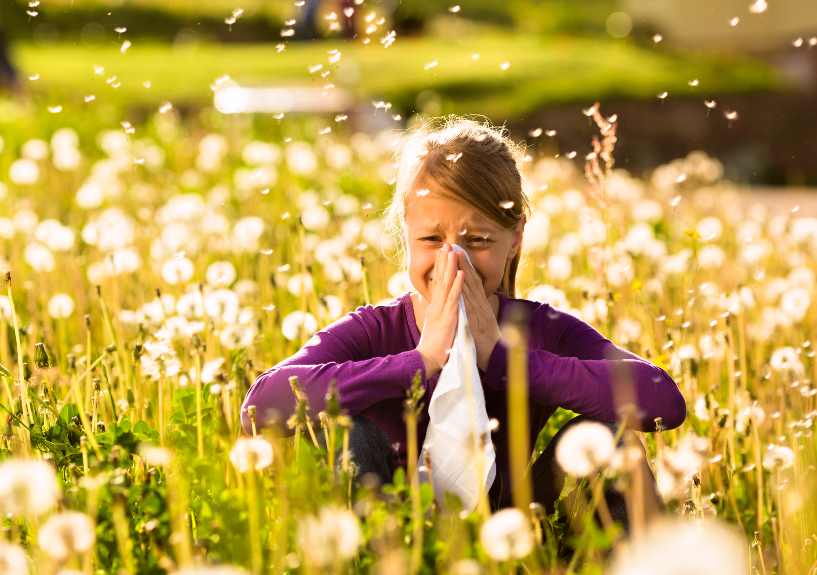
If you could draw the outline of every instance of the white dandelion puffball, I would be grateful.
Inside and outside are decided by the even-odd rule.
[[[311,335],[316,331],[318,326],[316,318],[310,313],[297,310],[288,314],[282,321],[282,331],[285,338],[291,341],[297,340],[301,332],[305,335]]]
[[[480,542],[490,557],[496,561],[502,561],[525,558],[532,550],[534,545],[534,537],[529,520],[521,511],[515,508],[506,508],[492,515],[482,526],[480,532]]]
[[[584,477],[605,466],[611,459],[615,451],[614,437],[609,427],[599,422],[585,421],[574,425],[567,429],[561,438],[556,448],[556,460],[566,473],[576,477]]]
[[[794,453],[789,447],[776,445],[773,444],[768,446],[766,453],[764,455],[762,464],[765,469],[772,470],[777,468],[782,469],[786,469],[792,466],[795,458]]]
[[[741,533],[729,525],[714,519],[695,520],[677,519],[660,519],[650,525],[644,535],[627,546],[618,546],[609,575],[641,575],[650,574],[673,575],[696,575],[702,573],[716,573],[720,575],[744,575],[749,572],[748,547]]]
[[[56,260],[51,250],[44,245],[37,242],[32,242],[27,245],[24,252],[24,258],[31,268],[39,272],[49,272],[54,270],[56,264]]]
[[[27,557],[24,550],[18,545],[0,542],[0,575],[28,575],[29,571]]]
[[[50,298],[48,304],[48,312],[51,317],[55,319],[64,319],[69,317],[73,314],[75,307],[74,302],[70,295],[63,293],[58,293]]]
[[[19,185],[31,185],[36,183],[39,179],[40,175],[40,171],[36,162],[30,159],[24,158],[19,159],[12,163],[9,169],[9,177],[12,182]]]
[[[95,541],[95,529],[94,524],[90,517],[82,512],[68,511],[51,516],[41,528],[38,534],[38,542],[41,548],[50,556],[59,561],[65,560],[73,554],[86,552],[92,547]]]
[[[308,516],[300,520],[298,528],[297,538],[299,546],[303,552],[306,559],[310,564],[320,567],[351,559],[356,556],[362,537],[358,519],[354,513],[346,509],[334,506],[322,508],[318,516]]]
[[[246,472],[253,468],[257,471],[263,470],[272,463],[273,455],[273,449],[271,444],[266,440],[260,437],[255,437],[251,438],[239,438],[230,453],[230,460],[238,471],[242,473]]]
[[[148,465],[159,467],[164,467],[170,464],[172,460],[172,452],[165,448],[158,446],[147,444],[142,444],[139,448],[139,453]]]
[[[206,279],[208,284],[214,287],[227,287],[233,283],[237,276],[236,270],[233,264],[228,261],[218,261],[210,264],[206,271]]]
[[[308,175],[314,172],[317,168],[317,158],[314,153],[311,146],[307,143],[298,141],[288,145],[285,151],[286,161],[289,168],[293,173],[300,175]]]
[[[233,228],[231,245],[235,251],[240,251],[248,252],[257,251],[260,238],[264,230],[264,223],[261,218],[253,216],[249,216],[241,219],[236,222]]]
[[[796,349],[790,346],[786,346],[775,350],[772,354],[770,361],[771,368],[776,371],[792,371],[798,373],[802,373],[804,368]]]
[[[0,466],[0,512],[17,516],[38,516],[50,511],[55,505],[60,495],[60,487],[53,467],[44,461],[36,460],[16,459],[12,458],[4,461]]]
[[[192,261],[185,257],[177,258],[174,257],[166,261],[162,266],[161,271],[161,275],[165,282],[171,285],[181,284],[189,281],[193,274],[194,270],[194,265]]]

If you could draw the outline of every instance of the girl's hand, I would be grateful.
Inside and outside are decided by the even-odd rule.
[[[492,308],[491,304],[486,295],[481,279],[462,251],[457,254],[459,268],[465,272],[465,278],[463,288],[464,301],[470,330],[475,342],[478,367],[484,372],[487,368],[489,359],[497,343],[500,339],[501,332]]]
[[[421,352],[426,370],[426,376],[430,377],[440,371],[447,360],[456,333],[458,314],[458,303],[465,276],[463,270],[458,270],[456,255],[446,243],[437,253],[435,262],[431,287],[431,299],[425,311],[424,321],[420,340],[416,349]]]

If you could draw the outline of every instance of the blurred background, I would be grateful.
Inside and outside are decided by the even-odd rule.
[[[817,4],[812,0],[320,0],[0,0],[0,83],[9,98],[0,110],[0,123],[8,146],[37,134],[42,122],[26,131],[26,119],[12,110],[33,106],[48,111],[55,126],[68,122],[79,132],[105,124],[136,123],[170,107],[185,120],[208,114],[249,112],[273,119],[286,115],[324,115],[357,131],[403,126],[414,114],[477,113],[509,127],[513,136],[540,152],[582,157],[589,152],[593,123],[580,112],[596,101],[620,119],[617,165],[636,174],[699,149],[723,161],[726,177],[748,186],[804,188],[817,185]]]

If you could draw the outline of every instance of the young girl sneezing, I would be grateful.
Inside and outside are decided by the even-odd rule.
[[[406,465],[406,435],[402,404],[418,370],[429,400],[454,341],[461,295],[476,350],[476,359],[488,416],[500,422],[492,437],[496,452],[496,478],[490,487],[489,500],[493,509],[511,504],[507,426],[507,349],[499,330],[512,305],[527,321],[530,446],[558,406],[579,414],[556,434],[530,471],[534,499],[552,511],[564,478],[554,459],[555,447],[565,429],[579,421],[593,420],[613,426],[618,418],[614,397],[622,369],[628,376],[636,409],[634,429],[654,432],[657,417],[667,430],[681,425],[686,415],[685,401],[671,377],[656,365],[617,346],[582,319],[544,303],[516,298],[515,283],[529,207],[523,191],[519,150],[500,130],[471,120],[455,118],[412,132],[401,149],[394,195],[385,217],[398,236],[404,264],[413,289],[381,305],[361,306],[318,332],[300,350],[260,375],[246,395],[242,409],[243,428],[251,430],[247,407],[256,407],[256,425],[263,426],[274,415],[282,422],[292,414],[295,402],[288,378],[297,376],[315,414],[321,410],[331,380],[336,380],[341,405],[353,419],[349,446],[359,475],[371,473],[384,483],[391,481],[395,468]],[[427,411],[420,416],[417,442],[422,445],[428,423]],[[626,512],[612,501],[611,513],[626,524]]]

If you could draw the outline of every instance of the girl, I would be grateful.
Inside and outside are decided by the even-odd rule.
[[[587,418],[612,424],[617,420],[614,397],[622,368],[629,376],[637,409],[635,425],[641,431],[655,431],[655,419],[661,417],[665,429],[679,426],[685,418],[686,404],[671,376],[645,359],[618,347],[581,319],[546,304],[515,298],[515,281],[528,207],[518,166],[519,151],[501,131],[472,121],[454,118],[438,129],[418,129],[401,151],[396,190],[386,218],[398,233],[413,290],[383,305],[362,306],[320,331],[301,350],[260,375],[248,392],[242,408],[242,423],[249,432],[248,406],[255,406],[258,426],[276,416],[283,422],[293,411],[294,399],[287,378],[297,375],[307,395],[314,415],[322,409],[330,380],[336,380],[342,406],[354,417],[350,448],[360,473],[373,472],[381,482],[390,482],[394,468],[405,465],[405,429],[401,406],[416,372],[421,373],[426,405],[455,338],[459,295],[463,295],[469,324],[476,345],[477,359],[488,415],[501,423],[493,436],[497,473],[488,495],[493,509],[510,504],[506,399],[507,350],[498,328],[512,306],[526,318],[529,336],[528,365],[531,446],[545,423],[557,407],[569,409]],[[552,458],[561,430],[532,470],[534,497],[550,511],[561,489],[562,475]],[[419,423],[418,445],[422,445],[428,422],[427,411]],[[469,259],[449,248],[456,243],[468,252]]]

